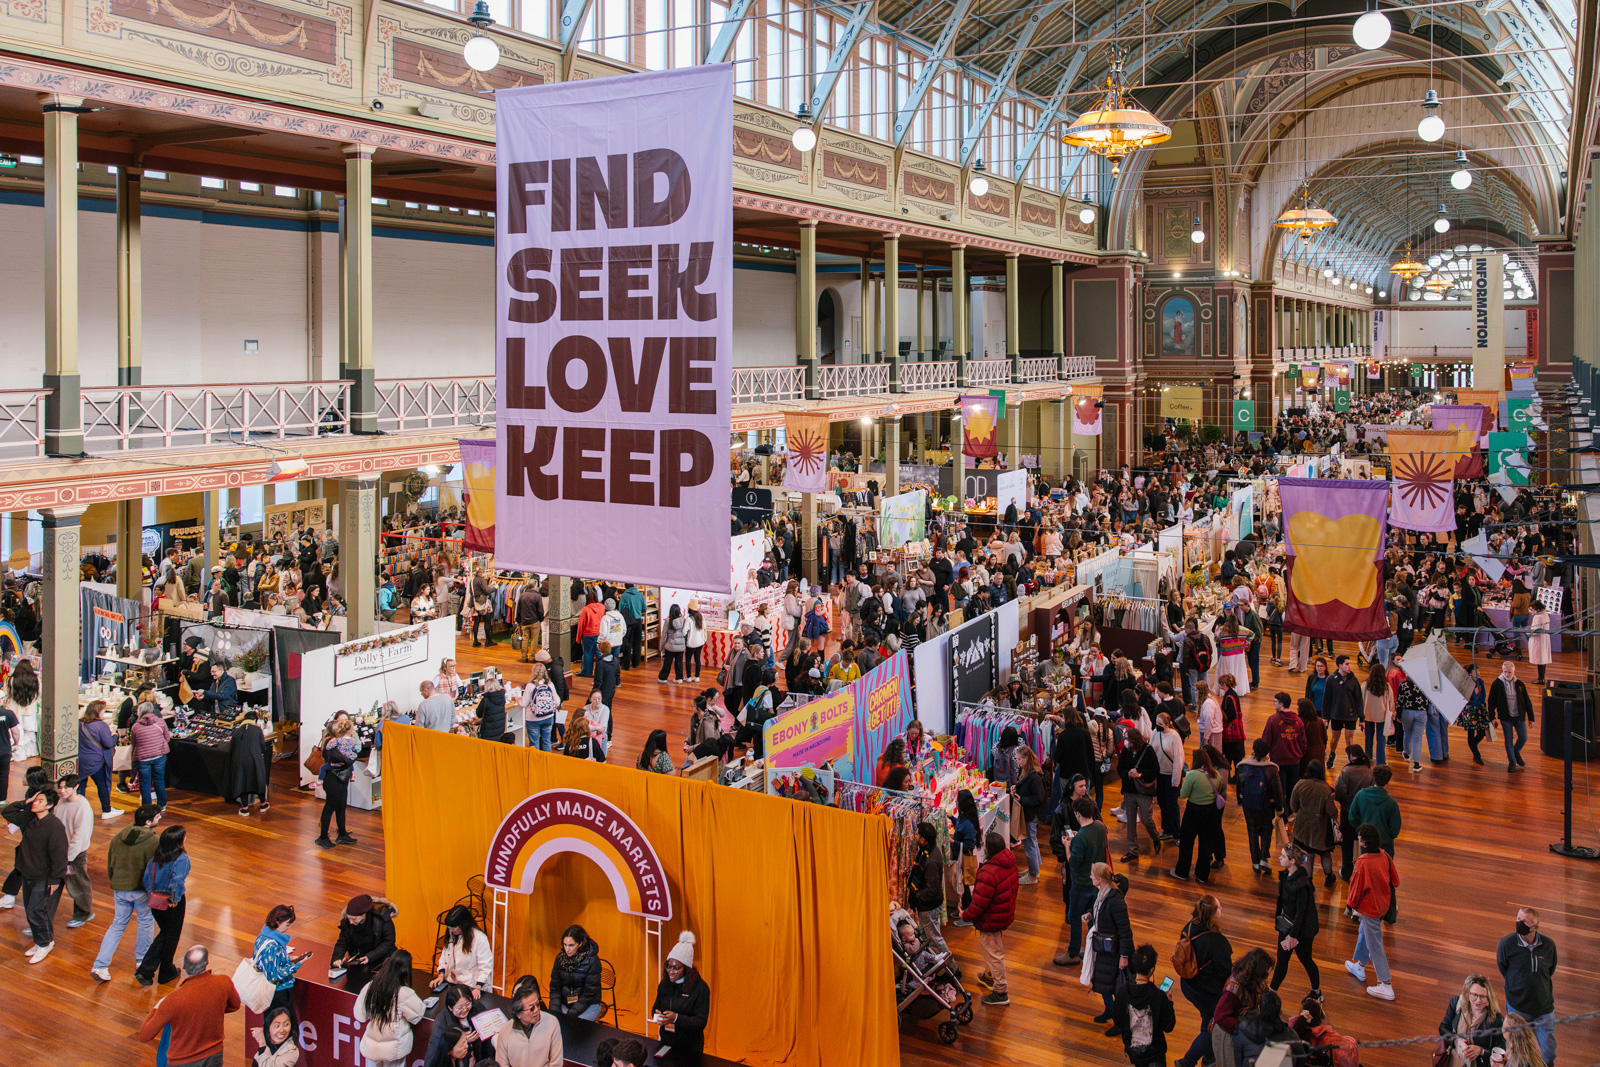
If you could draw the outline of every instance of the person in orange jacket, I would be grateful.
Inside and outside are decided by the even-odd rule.
[[[1366,963],[1371,962],[1377,983],[1367,988],[1368,995],[1391,1002],[1395,997],[1391,982],[1390,970],[1382,941],[1382,922],[1392,903],[1394,890],[1400,882],[1391,856],[1382,849],[1378,829],[1370,823],[1362,823],[1357,829],[1361,852],[1353,866],[1347,905],[1358,917],[1359,931],[1352,958],[1344,963],[1346,970],[1362,982],[1366,981]]]
[[[591,677],[598,641],[605,612],[604,606],[600,601],[596,592],[590,590],[586,603],[579,613],[576,624],[576,633],[581,642],[582,652],[582,668],[578,677]]]

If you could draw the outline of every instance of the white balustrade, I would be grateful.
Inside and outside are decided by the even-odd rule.
[[[1056,361],[1054,357],[1045,357],[1041,358],[1026,358],[1021,360],[1021,380],[1025,382],[1038,382],[1055,380],[1057,371]]]
[[[969,360],[967,364],[968,380],[970,386],[1002,386],[1010,382],[1010,361],[1006,359],[990,359],[988,360]]]
[[[44,402],[50,390],[0,390],[0,459],[36,459],[44,456]]]
[[[901,389],[906,392],[950,390],[956,387],[956,363],[952,361],[937,361],[935,362],[904,362],[900,364],[899,376]]]
[[[1065,356],[1065,379],[1070,381],[1081,378],[1093,377],[1096,373],[1095,357],[1090,355]]]
[[[247,444],[256,441],[348,432],[348,381],[255,383],[246,385],[177,387],[152,385],[85,388],[80,394],[80,418],[87,452],[110,449],[117,451],[190,447],[227,443]]]
[[[734,405],[747,404],[768,404],[781,403],[803,399],[805,371],[802,366],[735,368],[733,372],[733,401]]]
[[[887,393],[889,384],[889,365],[885,363],[867,363],[869,364],[826,365],[818,368],[818,392],[824,398],[832,398],[875,395]]]
[[[433,429],[493,427],[496,410],[496,382],[492,375],[455,379],[417,378],[380,380],[375,383],[375,414],[378,428],[388,431],[428,430]]]

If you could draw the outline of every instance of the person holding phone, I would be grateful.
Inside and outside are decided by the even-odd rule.
[[[660,1039],[671,1051],[657,1054],[662,1063],[694,1067],[700,1063],[710,1008],[710,989],[694,966],[695,935],[685,930],[669,952],[653,1003],[651,1021],[660,1026]]]
[[[1154,983],[1153,976],[1157,961],[1157,951],[1147,943],[1134,949],[1128,960],[1128,968],[1132,975],[1132,983],[1115,1002],[1114,1017],[1120,1032],[1126,1054],[1134,1067],[1166,1067],[1166,1034],[1174,1030],[1176,1018],[1170,994],[1172,981],[1170,977],[1158,986]]]
[[[291,1026],[295,1025],[292,1003],[292,994],[298,970],[312,954],[310,949],[296,955],[289,943],[289,929],[296,921],[295,908],[288,904],[277,904],[268,912],[263,927],[255,940],[252,955],[252,966],[276,988],[267,1012],[280,1007],[290,1012]]]

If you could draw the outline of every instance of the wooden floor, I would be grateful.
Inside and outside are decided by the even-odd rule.
[[[1488,767],[1473,765],[1460,730],[1452,732],[1449,764],[1412,775],[1400,768],[1393,788],[1406,824],[1398,845],[1402,914],[1386,940],[1398,998],[1393,1004],[1374,1001],[1340,966],[1354,942],[1354,927],[1340,916],[1344,887],[1317,891],[1324,906],[1317,950],[1330,1021],[1343,1033],[1371,1040],[1433,1033],[1449,997],[1473,970],[1488,974],[1500,990],[1493,949],[1522,902],[1538,906],[1562,956],[1556,982],[1558,1014],[1600,1008],[1600,864],[1569,860],[1547,851],[1561,831],[1561,763],[1538,754],[1537,728],[1525,753],[1528,772],[1508,776],[1502,748],[1485,745]],[[293,902],[300,916],[293,943],[316,950],[309,972],[325,967],[340,908],[349,895],[383,890],[382,832],[378,815],[351,810],[348,822],[360,845],[324,852],[313,844],[320,803],[292,789],[294,767],[278,762],[274,808],[264,819],[244,819],[219,799],[174,792],[167,820],[186,824],[194,863],[184,944],[204,943],[227,973],[249,948],[269,907]],[[101,986],[87,972],[113,910],[103,882],[105,842],[127,819],[97,825],[92,853],[98,916],[82,930],[64,930],[71,903],[62,901],[56,951],[41,966],[28,966],[23,953],[30,944],[20,906],[0,919],[0,959],[4,959],[5,1007],[0,1013],[0,1063],[7,1067],[151,1063],[154,1055],[130,1039],[149,1006],[171,987],[144,989],[132,982],[132,929],[112,966],[114,981]],[[1017,921],[1007,936],[1011,1007],[983,1008],[953,1048],[936,1043],[931,1023],[917,1024],[901,1043],[907,1065],[1002,1063],[1010,1065],[1126,1064],[1119,1045],[1088,1020],[1099,1010],[1098,998],[1049,962],[1063,933],[1059,869],[1046,850],[1042,883],[1024,888]],[[696,686],[659,685],[649,666],[626,674],[616,704],[615,760],[632,763],[650,729],[664,728],[678,753]],[[1240,817],[1231,809],[1227,821],[1229,864],[1213,880],[1236,953],[1270,942],[1275,882],[1251,873]],[[1137,940],[1153,944],[1165,962],[1196,890],[1163,875],[1166,864],[1148,859],[1132,865],[1129,907]],[[1600,1021],[1561,1026],[1559,1062],[1570,1067],[1600,1063]],[[1300,693],[1304,679],[1264,664],[1262,689],[1244,701],[1252,737],[1258,734],[1277,688]],[[1590,784],[1580,766],[1576,789],[1578,843],[1600,844]],[[462,671],[495,662],[520,682],[515,654],[503,644],[487,650],[460,649]],[[1426,1064],[1428,1047],[1367,1050],[1362,1060],[1377,1067]],[[1180,996],[1171,1058],[1183,1051],[1196,1028],[1196,1013]],[[979,969],[972,930],[945,928],[969,976]],[[242,1019],[230,1016],[227,1064],[242,1064]],[[1308,984],[1296,962],[1282,992],[1297,1003]],[[1568,653],[1551,676],[1577,678],[1576,656]],[[12,768],[11,796],[21,793],[21,768]],[[117,807],[130,809],[138,798],[118,794]],[[574,700],[588,692],[579,679]],[[856,1062],[841,1052],[840,1067]]]

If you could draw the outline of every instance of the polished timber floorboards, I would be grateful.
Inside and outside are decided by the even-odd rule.
[[[1392,1004],[1375,1000],[1341,967],[1354,942],[1355,927],[1340,914],[1346,886],[1317,890],[1323,931],[1315,943],[1330,1021],[1340,1032],[1366,1041],[1431,1033],[1466,973],[1487,973],[1501,992],[1493,951],[1522,903],[1538,906],[1562,956],[1556,982],[1558,1014],[1600,1009],[1600,863],[1561,858],[1546,847],[1562,835],[1562,763],[1538,753],[1540,722],[1525,752],[1527,771],[1508,776],[1503,747],[1485,742],[1486,767],[1473,765],[1461,731],[1452,731],[1449,763],[1412,775],[1399,764],[1393,789],[1405,821],[1396,856],[1401,880],[1401,920],[1385,937],[1397,998]],[[342,903],[353,893],[383,891],[382,831],[378,814],[351,810],[348,824],[361,843],[326,852],[313,845],[320,802],[293,789],[294,765],[279,761],[272,770],[278,788],[270,814],[245,820],[219,798],[174,791],[167,820],[186,824],[194,862],[184,944],[205,943],[225,974],[248,951],[270,905],[292,901],[299,914],[294,943],[315,949],[311,974],[325,966]],[[92,859],[97,917],[84,929],[65,930],[72,906],[64,898],[57,919],[57,948],[42,965],[28,966],[23,953],[30,943],[20,906],[0,917],[5,1009],[0,1012],[0,1063],[7,1067],[151,1064],[154,1051],[131,1040],[147,1008],[172,987],[140,988],[131,977],[132,929],[112,965],[113,981],[102,986],[87,973],[113,910],[104,883],[105,844],[127,818],[95,826]],[[904,1064],[1119,1065],[1127,1062],[1118,1043],[1090,1021],[1100,1004],[1071,971],[1050,965],[1063,934],[1059,868],[1046,850],[1041,882],[1021,890],[1017,921],[1006,936],[1011,1006],[975,1009],[976,1018],[952,1048],[938,1044],[930,1021],[912,1025],[901,1043]],[[614,760],[631,766],[651,729],[665,729],[677,754],[697,686],[657,684],[654,663],[627,673],[617,699]],[[1223,926],[1238,953],[1270,941],[1276,880],[1251,873],[1241,817],[1231,808],[1225,820],[1229,859],[1210,887],[1223,902]],[[1172,852],[1119,867],[1132,878],[1129,906],[1136,941],[1156,946],[1165,975],[1173,943],[1199,887],[1167,878]],[[1243,702],[1251,736],[1258,735],[1278,688],[1300,695],[1305,678],[1263,663],[1262,687]],[[1600,1064],[1600,1020],[1560,1026],[1560,1063],[1567,1067]],[[1600,845],[1589,775],[1581,764],[1576,773],[1575,836],[1579,844]],[[516,655],[503,643],[491,649],[460,648],[462,673],[495,662],[521,681]],[[1363,1050],[1368,1067],[1427,1064],[1430,1047]],[[946,927],[946,935],[970,980],[981,967],[972,929]],[[1169,1060],[1183,1052],[1196,1028],[1195,1010],[1179,995]],[[228,1018],[227,1064],[242,1064],[243,1018]],[[1295,1006],[1307,989],[1306,976],[1296,961],[1281,992]],[[1576,679],[1582,673],[1577,653],[1563,653],[1551,677]],[[21,796],[22,768],[13,766],[9,795]],[[1121,855],[1121,824],[1111,824],[1114,849]],[[130,809],[138,798],[118,793],[116,806]],[[574,701],[588,693],[585,681],[574,681]],[[1108,808],[1118,802],[1115,785],[1107,793]],[[856,1062],[840,1049],[839,1067]],[[1482,661],[1487,676],[1499,665]]]

